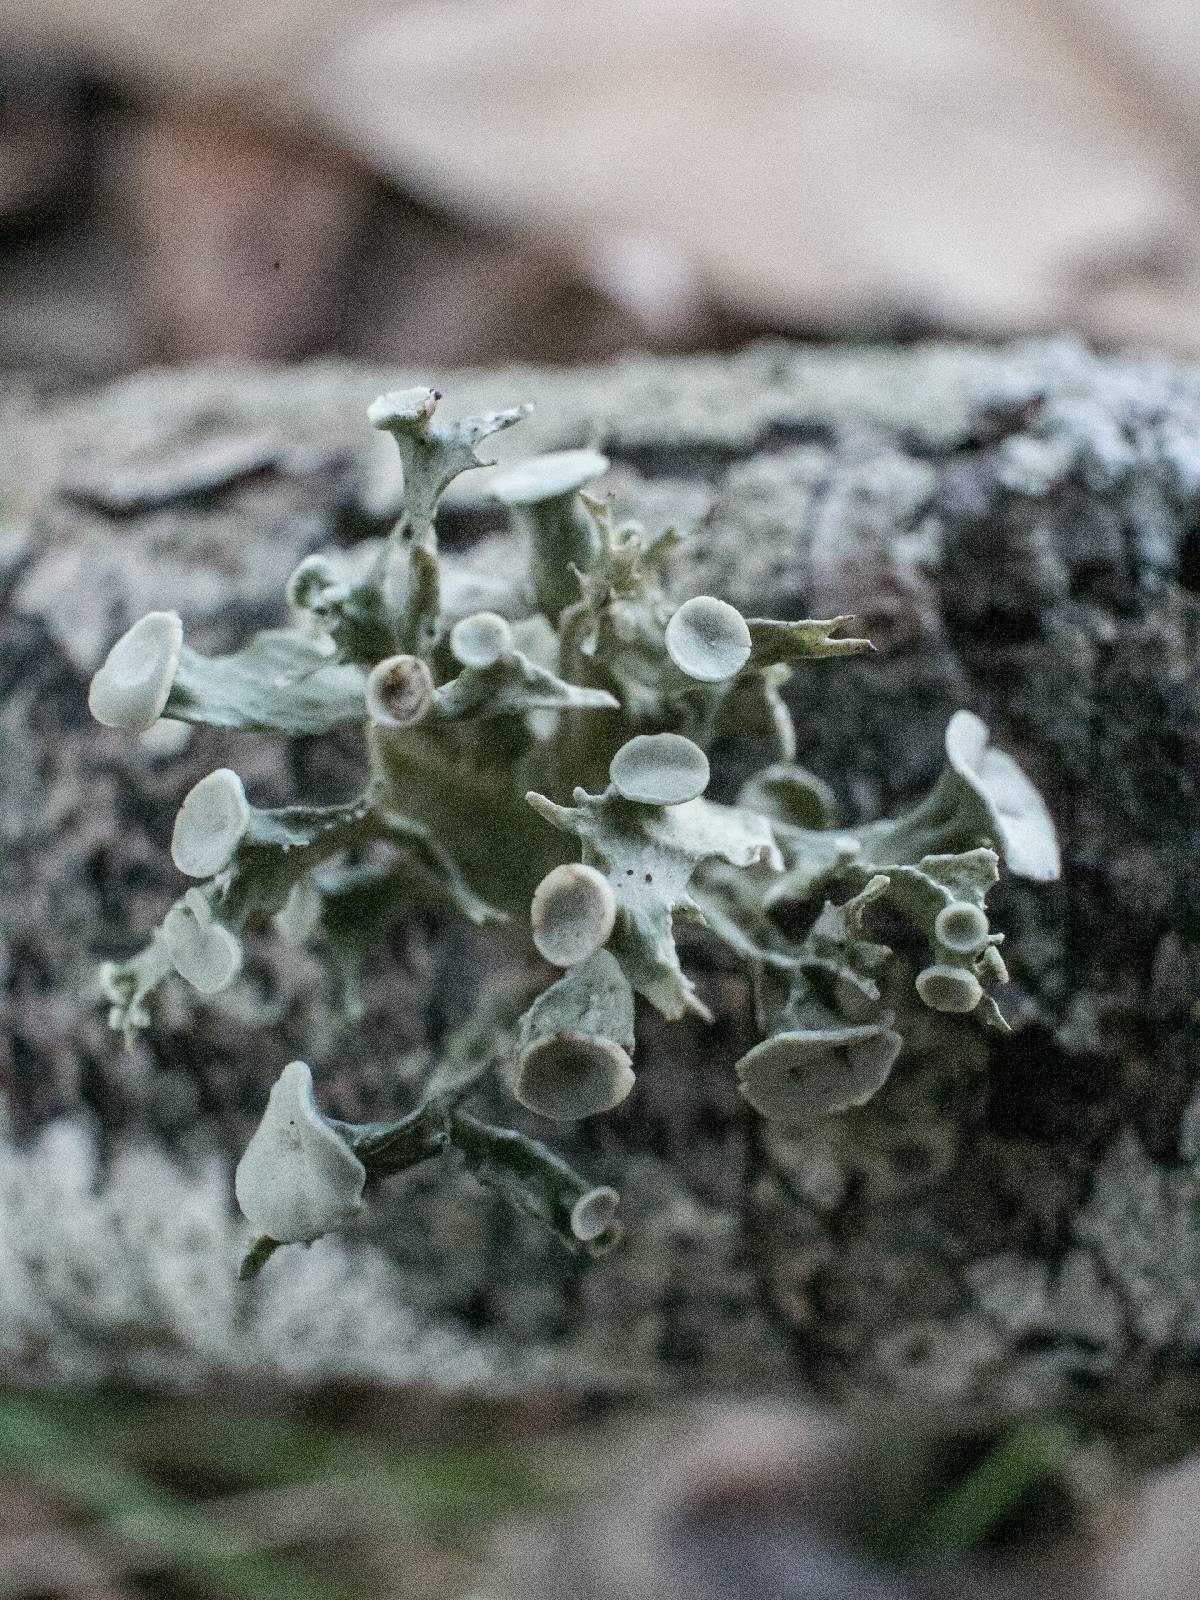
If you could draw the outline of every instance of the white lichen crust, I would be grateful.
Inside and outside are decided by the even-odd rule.
[[[500,1380],[499,1361],[486,1340],[467,1337],[446,1319],[414,1308],[416,1284],[374,1247],[333,1236],[268,1267],[254,1283],[238,1283],[235,1267],[246,1246],[246,1226],[229,1203],[231,1173],[225,1160],[213,1153],[187,1163],[145,1143],[124,1142],[101,1156],[93,1130],[76,1120],[56,1119],[29,1142],[9,1138],[0,1097],[0,1362],[7,1380],[75,1388],[105,1384],[178,1392],[275,1380],[293,1388],[343,1381],[469,1392]],[[503,1357],[503,1378],[512,1383],[521,1358],[515,1349]]]

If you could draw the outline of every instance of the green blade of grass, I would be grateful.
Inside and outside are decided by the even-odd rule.
[[[259,1414],[226,1412],[212,1406],[183,1409],[148,1400],[88,1395],[74,1400],[85,1409],[87,1435],[95,1448],[135,1464],[198,1468],[253,1488],[325,1477],[369,1483],[382,1520],[417,1532],[448,1533],[479,1526],[510,1511],[542,1506],[562,1498],[533,1452],[488,1442],[457,1444],[407,1443],[353,1436],[319,1426]],[[68,1402],[57,1395],[46,1399],[60,1414]]]
[[[936,1559],[978,1547],[1032,1493],[1055,1475],[1074,1445],[1070,1431],[1057,1423],[1028,1421],[1016,1425],[969,1473],[932,1507],[903,1541],[902,1555],[909,1560]]]
[[[245,1540],[209,1522],[204,1516],[148,1482],[140,1473],[96,1449],[86,1438],[86,1428],[76,1430],[33,1397],[0,1397],[0,1465],[65,1499],[102,1522],[106,1532],[145,1554],[148,1561],[177,1571],[238,1600],[349,1600],[349,1590],[309,1575],[291,1563],[247,1549]]]

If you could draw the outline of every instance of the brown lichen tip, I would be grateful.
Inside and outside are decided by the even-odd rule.
[[[378,726],[404,728],[420,723],[428,714],[433,702],[434,686],[428,667],[420,658],[412,655],[397,655],[378,662],[366,679],[366,706],[369,719]]]
[[[438,391],[427,387],[415,387],[406,390],[389,392],[380,396],[368,406],[367,417],[371,426],[382,431],[403,430],[420,430],[433,415],[441,396]]]

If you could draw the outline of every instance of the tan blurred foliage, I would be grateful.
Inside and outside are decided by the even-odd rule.
[[[462,207],[568,231],[588,249],[626,232],[660,238],[726,303],[761,322],[823,328],[900,319],[987,333],[1067,325],[1103,340],[1143,339],[1190,349],[1200,344],[1200,225],[1190,173],[1198,130],[1176,115],[1178,58],[1190,41],[1183,17],[1156,52],[1137,22],[1173,0],[1085,0],[1078,8],[1067,0],[812,0],[801,6],[770,0],[665,0],[651,8],[636,0],[512,0],[496,5],[428,0],[347,41],[313,81],[314,103],[379,166],[415,175]],[[1200,75],[1200,33],[1192,29],[1193,70]],[[1136,63],[1127,52],[1127,33],[1145,47]],[[1170,55],[1172,79],[1153,68]]]
[[[683,327],[709,301],[746,325],[827,333],[913,326],[995,334],[1066,326],[1106,343],[1139,342],[1182,351],[1200,350],[1200,195],[1194,175],[1200,140],[1200,35],[1192,0],[663,0],[271,0],[251,8],[161,0],[8,0],[0,41],[68,53],[147,95],[214,99],[275,127],[323,140],[465,226],[517,231],[570,260],[608,296],[650,325]],[[313,253],[333,247],[347,202],[323,194],[290,198],[314,216]],[[149,200],[158,203],[173,171],[184,198],[164,201],[163,226],[186,204],[197,174],[167,157]],[[240,186],[246,164],[232,161],[230,183]]]

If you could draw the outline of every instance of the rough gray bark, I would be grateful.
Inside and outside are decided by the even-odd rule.
[[[771,345],[731,359],[631,363],[602,371],[438,375],[454,407],[536,400],[535,420],[501,441],[505,454],[601,439],[616,463],[620,498],[648,522],[693,529],[678,581],[784,617],[853,611],[879,648],[873,659],[815,664],[795,681],[801,759],[832,782],[848,819],[879,813],[915,796],[936,772],[944,721],[959,704],[974,707],[1044,789],[1065,842],[1066,880],[1050,888],[1007,882],[994,902],[1015,982],[1002,1000],[1017,1032],[997,1040],[934,1017],[875,1102],[800,1138],[772,1131],[739,1103],[730,1066],[747,1039],[738,980],[716,965],[700,973],[719,1023],[643,1029],[639,1089],[626,1107],[569,1135],[570,1155],[624,1192],[629,1239],[613,1258],[582,1266],[470,1185],[441,1172],[413,1173],[374,1214],[371,1236],[400,1266],[400,1292],[420,1316],[466,1326],[518,1374],[544,1355],[577,1378],[894,1395],[993,1414],[1034,1403],[1067,1403],[1119,1424],[1173,1430],[1192,1405],[1200,1343],[1198,1008],[1200,989],[1200,373],[1160,363],[1097,359],[1071,345],[818,351]],[[298,370],[154,373],[77,400],[10,396],[0,541],[5,600],[0,628],[5,1024],[1,1063],[17,1139],[84,1106],[111,1148],[132,1137],[194,1152],[242,1144],[283,1061],[305,1054],[333,1114],[375,1114],[406,1103],[405,1057],[435,1042],[463,1005],[474,946],[460,934],[414,924],[375,957],[365,1024],[351,1029],[332,1012],[315,963],[260,948],[232,996],[202,1007],[178,993],[147,1040],[124,1056],[94,1002],[94,962],[133,949],[178,890],[165,845],[180,796],[205,770],[233,764],[259,804],[348,791],[357,751],[198,732],[184,752],[147,749],[86,721],[84,684],[116,632],[151,606],[177,605],[194,644],[225,648],[281,613],[281,580],[304,551],[382,530],[394,508],[395,484],[362,409],[399,376],[321,364]],[[475,538],[496,524],[468,477],[446,516],[448,542]]]

